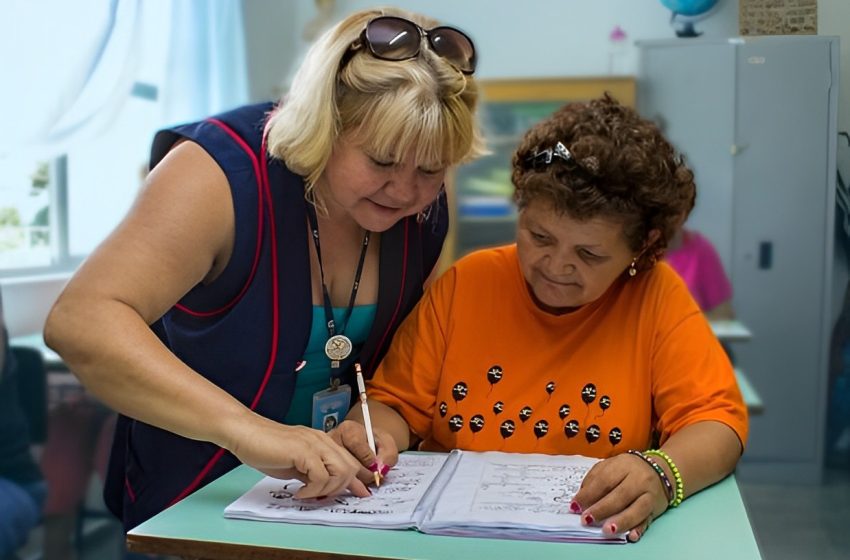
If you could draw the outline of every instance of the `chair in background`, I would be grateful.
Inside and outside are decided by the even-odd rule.
[[[39,350],[33,348],[18,346],[11,346],[10,350],[17,365],[17,373],[16,382],[21,406],[27,419],[31,442],[35,444],[43,444],[47,438],[47,391],[46,370],[43,358]]]
[[[41,353],[35,348],[10,346],[10,351],[16,372],[13,381],[17,394],[17,399],[27,424],[30,444],[37,445],[45,444],[47,437],[47,394],[46,369]],[[13,553],[12,558],[17,558]]]

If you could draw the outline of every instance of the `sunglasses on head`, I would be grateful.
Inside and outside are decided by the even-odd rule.
[[[446,60],[464,74],[471,74],[475,71],[476,61],[475,49],[472,40],[463,32],[453,27],[441,26],[426,30],[409,20],[393,16],[383,16],[372,19],[368,22],[358,42],[351,46],[353,51],[365,45],[373,56],[383,60],[400,61],[414,58],[419,54],[423,37],[427,38],[427,43],[433,52]]]

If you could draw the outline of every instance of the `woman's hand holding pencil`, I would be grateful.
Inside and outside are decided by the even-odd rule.
[[[369,403],[366,396],[365,385],[359,363],[355,365],[360,401],[360,407],[355,406],[349,414],[349,419],[343,422],[328,434],[340,445],[346,448],[363,466],[357,477],[366,484],[374,482],[379,488],[381,479],[398,460],[398,449],[394,438],[387,432],[379,428],[373,430]]]

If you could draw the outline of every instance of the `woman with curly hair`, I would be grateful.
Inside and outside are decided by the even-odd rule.
[[[660,259],[683,214],[690,212],[695,200],[694,177],[656,127],[608,96],[601,99],[568,105],[528,131],[513,159],[513,179],[519,214],[517,244],[479,251],[462,259],[433,284],[397,333],[368,390],[373,426],[383,442],[393,441],[398,449],[506,451],[589,456],[603,459],[590,470],[569,507],[586,524],[596,526],[607,536],[629,532],[628,539],[636,542],[654,517],[733,471],[747,438],[747,414],[728,359],[682,280]],[[360,408],[354,408],[337,433],[353,451],[363,442]],[[396,449],[380,449],[379,459],[393,463]]]

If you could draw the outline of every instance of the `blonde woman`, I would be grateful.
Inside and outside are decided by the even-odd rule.
[[[416,303],[440,253],[448,223],[443,183],[448,168],[483,152],[476,120],[475,49],[467,34],[417,15],[387,9],[358,12],[333,27],[310,49],[289,93],[279,103],[252,106],[159,133],[154,140],[151,175],[135,206],[121,224],[77,272],[49,315],[44,337],[92,392],[120,413],[105,492],[107,503],[129,529],[242,462],[281,479],[295,476],[307,482],[299,497],[331,494],[347,489],[365,496],[370,472],[321,430],[341,420],[351,403],[347,389],[355,360],[371,375],[387,348],[397,327]]]

